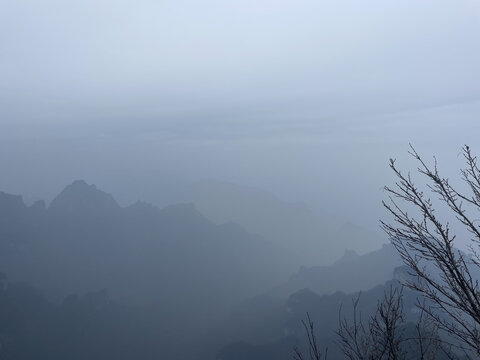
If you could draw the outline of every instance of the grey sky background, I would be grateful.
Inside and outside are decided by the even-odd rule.
[[[437,155],[447,173],[458,175],[460,146],[469,142],[475,151],[480,131],[480,0],[350,1],[277,0],[133,1],[58,1],[0,0],[0,190],[49,199],[71,180],[81,178],[105,188],[125,203],[150,196],[173,182],[215,179],[261,187],[291,201],[304,200],[314,208],[342,214],[348,219],[375,228],[383,212],[379,203],[383,185],[393,180],[386,163],[390,155],[411,166],[406,154],[410,141],[426,156]]]

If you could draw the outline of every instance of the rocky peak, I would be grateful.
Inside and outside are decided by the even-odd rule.
[[[94,185],[90,185],[82,180],[77,180],[65,188],[50,204],[49,211],[56,214],[67,214],[85,216],[90,216],[107,215],[115,212],[121,208],[112,196],[100,190]]]

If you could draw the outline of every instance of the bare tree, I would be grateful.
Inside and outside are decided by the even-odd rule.
[[[414,357],[421,360],[436,360],[440,353],[450,359],[466,358],[471,359],[480,357],[480,289],[478,275],[480,271],[480,228],[473,214],[480,210],[480,169],[469,147],[464,146],[462,153],[467,165],[460,172],[463,183],[467,185],[464,192],[453,186],[448,179],[440,176],[436,159],[430,167],[412,147],[409,153],[418,163],[418,173],[426,179],[426,190],[418,189],[410,173],[405,174],[397,168],[395,160],[390,159],[390,167],[398,178],[394,187],[384,187],[390,198],[382,203],[393,217],[394,223],[380,222],[405,264],[409,267],[412,277],[403,284],[418,293],[418,306],[420,313],[413,335],[404,336],[405,324],[402,299],[402,291],[392,287],[378,304],[376,312],[364,322],[358,309],[359,297],[353,299],[353,323],[339,316],[338,343],[344,354],[349,360],[401,360]],[[453,232],[450,222],[440,220],[432,195],[448,210],[454,220],[471,234],[468,238],[470,254],[466,255],[456,247],[457,236]],[[308,316],[308,323],[303,322],[308,335],[310,360],[322,359],[314,333],[313,323]],[[295,360],[307,359],[297,350]]]
[[[452,344],[440,338],[437,323],[422,310],[425,306],[425,299],[417,305],[420,310],[416,323],[406,322],[403,305],[403,286],[399,285],[391,285],[389,289],[385,291],[383,297],[378,300],[375,313],[367,317],[365,322],[359,309],[361,293],[352,299],[352,318],[348,319],[342,316],[342,307],[339,311],[339,326],[336,332],[338,344],[346,359],[353,360],[405,360],[409,359],[424,360],[435,360],[441,357],[452,360],[460,357],[452,352]],[[328,354],[327,349],[322,353],[316,337],[314,324],[307,312],[307,320],[302,322],[307,335],[308,345],[308,358],[297,347],[295,351],[294,360],[326,360]],[[469,359],[468,354],[463,354],[465,359]]]
[[[421,302],[419,301],[417,306],[420,310],[420,314],[417,322],[415,325],[415,332],[414,337],[410,339],[413,343],[415,347],[413,351],[417,350],[419,360],[435,360],[441,352],[448,358],[452,359],[456,358],[452,354],[451,345],[441,339],[438,333],[438,327],[425,313],[422,309],[426,307],[424,298]]]
[[[390,289],[384,292],[384,296],[378,301],[375,313],[367,317],[366,322],[362,317],[359,307],[361,293],[352,299],[352,306],[353,312],[351,321],[342,315],[342,308],[339,312],[339,327],[337,331],[337,342],[346,359],[353,360],[405,360],[409,359],[426,360],[436,360],[441,352],[448,358],[454,359],[448,346],[444,346],[438,335],[437,328],[426,318],[424,313],[420,312],[417,323],[413,324],[405,321],[403,306],[403,288],[399,286],[390,286]],[[313,322],[307,313],[307,321],[302,321],[307,334],[308,344],[308,357],[305,357],[299,349],[295,349],[294,360],[314,360],[327,359],[327,351],[320,353]]]
[[[353,310],[353,322],[341,317],[341,310],[339,314],[339,328],[336,332],[338,336],[338,343],[344,354],[349,360],[400,360],[406,358],[406,353],[403,347],[403,343],[407,340],[404,336],[402,330],[402,325],[404,322],[402,292],[401,288],[390,287],[390,290],[384,293],[384,297],[378,302],[375,314],[370,317],[366,324],[362,319],[361,314],[358,309],[358,305],[360,300],[360,294],[352,300]]]
[[[346,358],[350,360],[404,360],[408,359],[427,360],[436,360],[442,353],[446,358],[453,359],[450,345],[442,341],[438,334],[438,328],[426,317],[424,312],[420,311],[416,323],[410,323],[405,320],[403,305],[403,286],[396,287],[391,285],[389,290],[385,291],[382,299],[378,300],[376,312],[364,322],[359,308],[360,294],[352,299],[353,315],[353,320],[350,321],[342,317],[340,309],[339,316],[339,327],[336,333],[338,337],[337,342]]]
[[[323,354],[319,349],[318,342],[315,333],[315,329],[313,321],[311,319],[309,314],[307,312],[307,321],[303,320],[302,321],[303,326],[306,332],[308,341],[308,360],[322,360],[326,360],[328,356],[328,347]],[[294,360],[307,360],[306,358],[298,347],[295,350]]]
[[[374,353],[376,359],[400,360],[405,358],[405,352],[402,347],[402,343],[406,340],[402,331],[401,325],[404,323],[404,319],[402,295],[402,289],[391,286],[389,291],[384,294],[383,300],[378,303],[376,313],[372,318],[370,328],[372,336],[375,340]]]
[[[467,192],[462,192],[452,185],[448,179],[440,176],[435,158],[432,166],[427,165],[412,146],[410,153],[418,163],[418,173],[426,179],[426,187],[427,193],[417,187],[409,173],[405,174],[397,168],[395,160],[390,159],[390,167],[398,178],[394,187],[384,187],[391,200],[382,203],[394,218],[393,224],[382,222],[383,229],[388,233],[393,244],[406,264],[411,270],[414,280],[405,284],[427,300],[418,305],[438,329],[458,340],[460,346],[467,352],[480,356],[480,291],[478,282],[473,272],[480,269],[480,258],[478,254],[480,243],[480,229],[473,217],[473,211],[480,211],[480,171],[477,165],[477,158],[473,156],[469,147],[465,146],[462,151],[467,166],[461,170],[461,178],[467,186]],[[442,222],[430,197],[433,194],[450,213],[454,219],[470,233],[469,247],[473,256],[467,256],[455,247],[456,237],[449,222]],[[416,215],[411,215],[411,209]]]
[[[339,327],[336,333],[338,337],[338,343],[342,351],[346,357],[351,360],[364,360],[371,359],[371,355],[373,352],[374,343],[373,339],[370,335],[370,330],[364,322],[362,318],[362,314],[359,312],[358,307],[361,295],[360,293],[358,296],[352,299],[353,317],[352,322],[349,322],[344,316],[342,319],[342,307],[339,312]]]

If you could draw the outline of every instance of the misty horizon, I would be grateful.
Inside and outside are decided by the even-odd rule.
[[[132,1],[0,0],[0,360],[111,360],[299,360],[344,359],[351,341],[365,345],[357,359],[459,359],[479,354],[480,301],[477,211],[480,207],[480,171],[477,164],[480,106],[480,2],[476,0],[365,1],[281,0],[146,0]],[[329,348],[331,353],[312,356],[307,340],[314,335],[320,349]],[[427,333],[431,347],[416,349]],[[391,315],[394,332],[384,330]]]

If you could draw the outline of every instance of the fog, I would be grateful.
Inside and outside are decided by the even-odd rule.
[[[410,142],[427,155],[456,155],[463,143],[473,143],[480,90],[478,82],[479,44],[479,7],[477,1],[359,2],[347,1],[333,2],[295,1],[224,1],[127,2],[4,1],[1,5],[1,86],[2,189],[50,200],[65,184],[79,178],[103,185],[125,203],[140,198],[147,200],[163,184],[204,179],[215,179],[263,188],[291,201],[305,201],[315,208],[324,208],[375,228],[380,190],[389,177],[386,165],[387,158],[404,156]],[[365,219],[365,205],[374,216]]]
[[[380,229],[379,220],[389,216],[380,202],[388,197],[383,188],[396,182],[387,162],[394,157],[402,170],[415,172],[418,164],[409,156],[410,144],[432,165],[435,157],[442,173],[456,184],[464,161],[461,147],[468,143],[478,155],[477,142],[480,131],[480,3],[476,0],[367,1],[255,0],[100,1],[4,0],[0,2],[0,192],[22,196],[22,201],[0,194],[1,234],[24,245],[2,245],[0,268],[13,281],[26,282],[38,288],[48,301],[57,304],[72,292],[82,294],[106,288],[114,300],[132,307],[160,305],[184,319],[182,312],[195,307],[187,301],[175,308],[175,302],[195,296],[196,284],[185,275],[199,266],[199,285],[202,274],[210,280],[205,285],[218,300],[214,305],[201,295],[192,314],[208,337],[188,335],[207,358],[228,344],[239,340],[257,344],[279,340],[275,329],[247,335],[257,324],[259,308],[277,309],[284,320],[283,303],[257,302],[259,295],[283,299],[306,287],[320,295],[367,290],[391,280],[394,266],[402,264],[388,245],[388,236]],[[233,328],[228,313],[235,305],[256,320],[244,328]],[[208,246],[194,250],[206,257],[202,260],[169,240],[189,245],[197,230]],[[240,281],[237,288],[212,274],[232,262],[236,264],[225,273]],[[114,238],[119,240],[113,261],[103,264]],[[71,247],[61,243],[62,236],[74,243],[88,236],[93,242]],[[191,352],[176,356],[176,346],[166,352],[171,359],[193,358]],[[49,239],[48,245],[29,248],[31,239]],[[206,266],[214,249],[223,261]],[[463,232],[458,246],[466,250],[469,237]],[[42,263],[41,257],[59,260],[58,267]],[[155,247],[149,241],[157,236],[169,241]],[[237,352],[226,349],[222,359],[235,359]],[[361,281],[351,283],[352,271],[364,275]],[[132,207],[139,200],[159,208],[154,208]],[[172,294],[160,296],[155,281]],[[138,249],[160,255],[144,258]],[[190,264],[180,272],[175,261]],[[90,248],[97,238],[102,249]],[[169,279],[154,275],[166,271]],[[163,319],[157,307],[151,311]],[[230,248],[221,239],[232,241]],[[164,268],[153,265],[165,261]],[[442,219],[449,215],[439,210]]]

